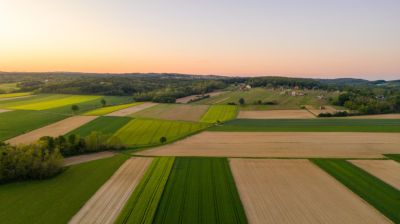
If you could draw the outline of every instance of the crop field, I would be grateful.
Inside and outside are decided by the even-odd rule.
[[[314,159],[313,162],[346,186],[351,190],[373,206],[383,214],[393,221],[395,223],[400,223],[400,190],[397,189],[385,183],[381,180],[349,162],[344,160],[322,159]]]
[[[400,163],[400,154],[385,154],[385,156],[391,159]]]
[[[248,218],[250,223],[352,223],[390,223],[388,220],[371,206],[366,203],[308,160],[294,159],[287,160],[281,159],[231,159],[231,166],[234,178]]]
[[[228,162],[225,158],[176,158],[173,168],[158,207],[153,223],[248,223],[238,194],[231,173]]]
[[[286,158],[290,157],[299,158],[382,158],[384,154],[390,153],[395,154],[400,154],[400,133],[375,133],[353,132],[248,132],[214,132],[206,131],[176,142],[139,152],[140,155],[155,156],[195,156],[218,157],[251,157]]]
[[[18,83],[0,83],[0,92],[3,92],[8,93],[12,91],[18,90],[20,88],[18,87],[17,86]]]
[[[212,105],[208,110],[203,116],[201,119],[201,122],[214,123],[220,121],[220,122],[224,122],[233,119],[237,116],[238,110],[239,109],[235,106],[227,105]]]
[[[19,182],[15,183],[0,185],[0,217],[1,223],[8,224],[17,224],[30,223],[34,224],[49,223],[67,223],[79,210],[85,203],[113,174],[125,161],[128,157],[123,155],[119,155],[113,157],[72,166],[56,177],[47,180]]]
[[[207,105],[198,105],[176,104],[159,104],[154,106],[129,115],[136,118],[147,118],[160,119],[171,120],[192,121],[199,121],[204,113],[207,111],[208,107]]]
[[[302,110],[298,109],[299,110],[265,110],[259,111],[261,110],[249,111],[243,110],[239,112],[238,118],[241,119],[305,119],[316,118],[315,116],[306,110]]]
[[[136,106],[142,103],[129,103],[131,104],[126,104],[111,106],[104,107],[100,108],[90,111],[87,112],[82,115],[96,116],[99,116],[108,114],[113,112],[116,111],[131,107]]]
[[[392,160],[351,160],[350,162],[355,165],[366,171],[372,175],[380,179],[386,183],[394,187],[399,190],[400,190],[400,163],[397,162]]]
[[[124,163],[104,185],[100,188],[70,221],[69,224],[80,223],[113,223],[118,216],[120,212],[142,177],[152,160],[151,158],[130,158]]]
[[[111,135],[113,134],[130,121],[132,120],[132,118],[126,117],[111,117],[101,116],[103,117],[99,117],[92,121],[74,130],[67,134],[67,135],[74,134],[78,135],[81,137],[85,137],[89,135],[90,133],[95,132],[101,132],[102,134]]]
[[[170,142],[179,139],[206,128],[210,125],[209,124],[203,123],[194,122],[176,121],[158,120],[148,119],[142,119],[138,118],[131,121],[124,126],[115,133],[116,136],[120,138],[125,145],[130,146],[140,146],[155,145],[160,144],[160,137],[166,137],[167,142]]]
[[[165,186],[169,177],[170,173],[174,163],[174,157],[165,157],[163,158],[155,158],[145,174],[141,181],[124,207],[117,220],[115,223],[152,223],[159,204],[160,199],[164,191]]]
[[[24,92],[22,93],[14,93],[0,94],[0,99],[13,98],[21,97],[30,96],[33,94],[29,92]]]
[[[221,125],[210,128],[211,131],[236,131],[241,132],[245,131],[258,132],[400,132],[400,120],[386,119],[353,119],[355,120],[349,119],[237,119],[235,120],[229,121]]]

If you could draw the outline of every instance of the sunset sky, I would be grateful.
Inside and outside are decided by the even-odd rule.
[[[212,74],[242,76],[274,75],[329,78],[340,77],[358,77],[370,79],[400,79],[400,0],[258,0],[180,0],[116,0],[110,1],[92,0],[0,0],[0,71],[67,71],[120,73],[131,72],[169,72],[197,74]]]

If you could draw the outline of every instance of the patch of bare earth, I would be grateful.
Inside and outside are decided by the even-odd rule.
[[[201,97],[202,95],[192,95],[190,96],[185,97],[181,98],[178,98],[176,101],[176,103],[188,103],[192,100],[194,100],[198,98],[199,96]],[[209,95],[210,97],[217,96],[223,93],[226,93],[223,91],[219,91],[221,92],[213,92],[205,94],[204,95]]]
[[[315,116],[311,113],[306,110],[267,110],[263,111],[240,111],[238,117],[238,118],[251,119],[306,119],[315,118]]]
[[[254,159],[231,159],[230,163],[232,171],[249,223],[302,223],[307,224],[318,223],[358,223],[362,224],[371,223],[392,223],[371,206],[323,171],[307,160],[276,160]]]
[[[66,134],[71,131],[97,118],[97,116],[73,116],[49,125],[32,131],[13,138],[6,141],[6,142],[14,145],[21,144],[28,144],[34,142],[40,138],[44,136],[50,136],[55,137]]]
[[[125,162],[107,182],[92,196],[75,216],[68,222],[72,224],[79,223],[96,223],[98,224],[113,223],[119,214],[145,172],[152,160],[151,158],[131,158]]]
[[[205,156],[228,157],[290,157],[309,158],[322,157],[345,158],[381,158],[382,154],[389,153],[396,154],[400,153],[400,133],[381,133],[343,132],[204,132],[173,143],[137,153],[143,155],[162,156]]]
[[[364,170],[380,179],[390,185],[400,190],[400,163],[396,162],[392,160],[352,160],[350,162]]]
[[[64,166],[74,165],[77,164],[91,161],[101,159],[110,157],[116,154],[113,152],[107,151],[103,151],[105,152],[100,152],[88,154],[81,155],[64,158]]]
[[[347,117],[345,118],[354,119],[400,119],[400,114],[381,114],[377,115],[369,115],[353,116]]]
[[[10,110],[4,109],[0,109],[0,113],[2,113],[12,111]]]
[[[116,111],[106,115],[107,116],[127,116],[129,115],[140,111],[151,107],[157,105],[157,103],[146,102],[144,103],[134,106],[120,110]]]

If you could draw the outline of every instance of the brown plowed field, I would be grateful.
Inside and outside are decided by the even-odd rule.
[[[97,118],[97,116],[73,116],[49,125],[18,136],[6,141],[8,143],[16,145],[17,144],[28,144],[34,142],[40,138],[44,136],[50,136],[55,137],[66,134],[71,131]]]
[[[88,162],[94,160],[111,157],[112,156],[116,154],[113,152],[107,151],[103,151],[105,152],[100,152],[87,154],[75,156],[64,158],[64,165],[67,166],[81,163]]]
[[[307,160],[282,160],[248,159],[231,159],[230,163],[233,174],[249,223],[302,223],[306,224],[333,223],[364,224],[371,223],[391,223],[390,221],[356,195],[323,171]]]
[[[315,118],[315,116],[311,113],[306,110],[266,110],[262,111],[240,111],[238,117],[238,118],[251,119],[306,119]]]
[[[157,103],[146,102],[138,105],[127,108],[113,112],[107,115],[108,116],[127,116],[131,114],[135,113],[153,106],[157,105]]]
[[[387,183],[400,190],[400,163],[390,160],[352,160],[351,162],[376,177]]]
[[[113,223],[142,177],[152,160],[151,158],[131,158],[125,162],[107,182],[103,185],[70,221],[71,224],[80,223],[94,223],[98,224]]]
[[[204,132],[174,143],[140,152],[138,154],[145,155],[170,156],[201,156],[234,157],[298,157],[302,158],[321,157],[354,158],[380,158],[385,153],[400,153],[400,133],[386,133],[338,132]]]

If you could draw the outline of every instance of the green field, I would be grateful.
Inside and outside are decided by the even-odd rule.
[[[103,117],[99,117],[92,121],[74,130],[67,134],[67,135],[74,134],[78,135],[81,137],[85,137],[89,135],[90,133],[95,132],[100,132],[107,135],[112,135],[122,127],[132,120],[132,118],[126,117],[111,117],[105,116]]]
[[[400,191],[368,173],[360,168],[344,160],[334,159],[313,159],[312,161],[317,165],[335,178],[351,190],[373,206],[395,223],[400,223]]]
[[[385,154],[385,156],[400,163],[400,154]]]
[[[210,128],[211,131],[256,131],[265,132],[269,131],[274,132],[400,132],[400,120],[390,119],[239,119],[227,122],[222,125]]]
[[[160,144],[160,137],[166,137],[168,142],[169,142],[182,138],[191,134],[199,131],[208,127],[209,125],[205,123],[178,121],[155,120],[151,119],[143,119],[139,118],[131,121],[123,127],[116,132],[115,135],[120,138],[125,145],[133,147],[139,146],[143,146],[154,145]]]
[[[174,158],[170,157],[164,157],[160,158],[155,158],[138,185],[128,201],[125,205],[116,222],[114,223],[152,223],[155,214],[159,203],[159,201],[162,195],[169,176],[174,163]]]
[[[61,174],[51,179],[39,181],[29,181],[0,185],[0,222],[5,224],[44,223],[67,223],[85,203],[112,175],[122,164],[128,157],[123,155],[119,155],[113,157],[72,166]]]
[[[104,107],[89,111],[83,114],[83,115],[98,116],[105,115],[111,113],[115,111],[121,110],[130,107],[135,106],[141,104],[141,103],[136,102],[138,103],[132,103],[119,105],[111,106]]]
[[[22,93],[14,93],[0,94],[0,99],[11,98],[18,97],[29,96],[33,94],[29,92],[24,92]]]
[[[201,119],[201,122],[214,123],[219,121],[222,122],[227,121],[233,119],[237,116],[238,110],[239,109],[235,106],[227,105],[212,105],[208,110],[203,116]]]
[[[175,162],[163,194],[153,223],[189,223],[193,224],[198,223],[247,223],[246,217],[232,176],[228,162],[226,158],[188,158],[180,157],[175,159]]]
[[[1,83],[0,86],[0,92],[7,93],[14,91],[19,90],[19,86],[18,88],[17,85],[19,83]],[[1,94],[0,97],[1,99]]]
[[[35,129],[45,126],[63,119],[67,118],[68,116],[61,114],[42,111],[29,111],[20,110],[16,111],[12,111],[8,112],[0,113],[0,142],[16,136]]]

